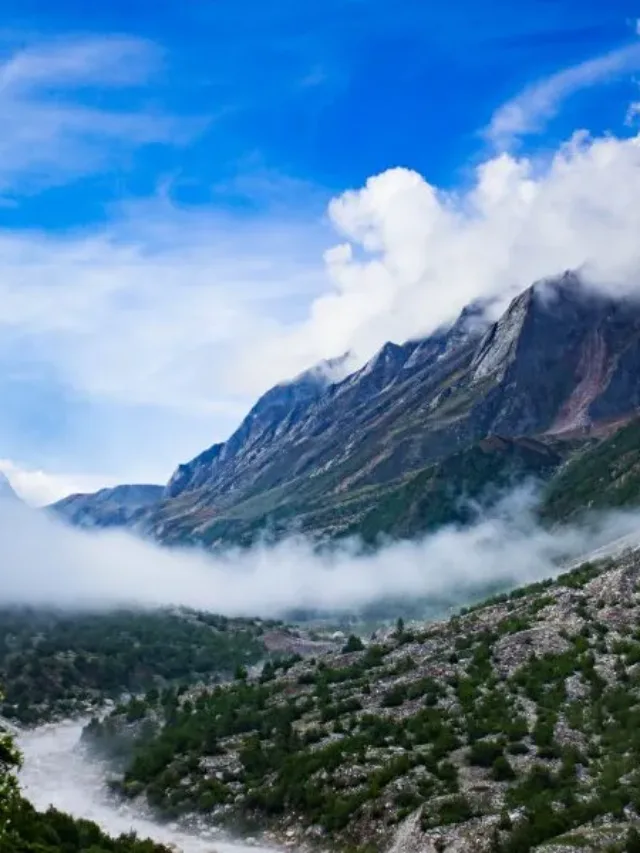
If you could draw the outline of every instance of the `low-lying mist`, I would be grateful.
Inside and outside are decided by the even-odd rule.
[[[293,609],[353,611],[387,598],[452,597],[459,599],[484,586],[522,584],[555,574],[561,563],[574,560],[622,537],[640,536],[640,511],[599,514],[582,523],[551,530],[538,525],[535,516],[535,491],[521,488],[507,495],[500,503],[467,528],[448,527],[414,542],[383,542],[376,551],[364,551],[356,539],[322,550],[306,539],[296,536],[276,544],[259,544],[246,550],[234,549],[215,555],[196,550],[165,549],[124,532],[87,532],[71,529],[43,513],[15,505],[0,510],[0,605],[22,605],[93,609],[135,606],[155,607],[177,605],[229,615],[279,616]]]

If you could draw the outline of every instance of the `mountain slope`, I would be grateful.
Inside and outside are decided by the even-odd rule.
[[[489,323],[478,304],[467,308],[453,325],[422,340],[386,345],[362,368],[343,379],[347,358],[323,364],[265,393],[228,441],[214,445],[177,469],[161,495],[156,490],[146,501],[118,508],[117,492],[65,499],[55,509],[73,523],[88,526],[126,524],[167,544],[247,544],[266,533],[278,537],[297,530],[324,538],[355,531],[373,535],[377,523],[393,535],[409,535],[438,521],[460,521],[459,501],[482,493],[481,470],[486,471],[489,486],[494,472],[481,441],[496,435],[505,443],[531,438],[563,459],[582,441],[588,443],[634,417],[640,408],[640,304],[609,298],[590,290],[574,273],[535,283],[515,299],[495,322]],[[552,468],[534,455],[521,459],[509,476],[510,481],[533,474],[547,478]],[[510,463],[494,441],[491,452],[497,461],[496,482],[505,480]],[[409,517],[397,525],[383,518],[393,505]],[[479,465],[471,495],[463,465]],[[442,509],[433,511],[426,504],[443,501]],[[445,472],[453,484],[445,488]]]
[[[546,488],[541,509],[542,518],[552,521],[564,521],[587,510],[600,510],[628,506],[640,503],[640,419],[635,419],[598,444],[579,453],[554,477]]]
[[[402,346],[387,344],[365,367],[339,382],[320,388],[277,386],[260,401],[228,443],[214,447],[176,473],[162,501],[144,516],[143,528],[162,541],[216,544],[229,540],[249,541],[268,526],[277,534],[296,527],[315,533],[336,534],[370,511],[385,494],[422,469],[495,434],[507,439],[548,436],[565,440],[587,435],[601,422],[631,417],[640,405],[640,307],[634,303],[610,299],[592,292],[571,272],[557,278],[537,283],[518,296],[496,322],[488,325],[477,308],[466,311],[451,328]]]
[[[638,630],[640,557],[630,552],[614,562],[586,564],[572,572],[493,599],[444,622],[383,632],[361,649],[321,657],[212,690],[200,689],[119,709],[104,722],[94,721],[87,734],[107,750],[115,732],[142,733],[119,788],[126,797],[146,796],[151,805],[169,817],[197,813],[212,821],[268,829],[289,845],[315,841],[321,850],[456,851],[460,853],[523,853],[547,850],[568,853],[635,850],[626,846],[640,815],[640,634]],[[129,725],[134,710],[138,728]]]
[[[382,536],[394,538],[412,538],[447,524],[464,524],[473,521],[480,508],[486,509],[503,497],[507,490],[528,480],[538,482],[546,480],[559,468],[568,449],[560,444],[545,443],[531,439],[508,439],[492,436],[411,476],[399,486],[381,497],[374,507],[345,532],[360,536],[366,542],[375,542]]]

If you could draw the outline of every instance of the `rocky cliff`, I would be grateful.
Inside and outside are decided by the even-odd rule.
[[[137,528],[165,543],[222,544],[226,542],[250,542],[267,531],[279,536],[294,529],[329,537],[353,530],[387,496],[423,472],[457,454],[468,452],[490,435],[513,441],[531,437],[562,460],[578,441],[605,433],[633,417],[640,406],[640,304],[625,300],[615,300],[590,289],[573,272],[535,284],[518,296],[498,319],[489,323],[481,306],[470,306],[453,325],[419,341],[386,344],[365,366],[345,378],[335,379],[343,363],[322,365],[266,392],[228,441],[213,446],[177,469],[160,499],[134,517]],[[495,444],[490,452],[502,455]]]
[[[227,443],[215,446],[176,472],[163,499],[145,518],[145,528],[164,542],[197,540],[209,544],[252,536],[270,526],[275,532],[295,528],[332,533],[351,528],[386,492],[417,472],[494,434],[505,438],[534,437],[544,442],[573,440],[633,416],[640,404],[640,307],[632,302],[610,299],[587,288],[574,273],[535,284],[516,298],[501,317],[489,324],[478,307],[466,310],[451,328],[403,345],[387,344],[367,365],[341,381],[321,387],[306,380],[272,389],[258,404]]]

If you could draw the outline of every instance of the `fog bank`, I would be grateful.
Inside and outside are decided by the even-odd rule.
[[[124,532],[86,532],[72,529],[42,513],[19,506],[3,507],[0,513],[0,604],[100,608],[135,605],[150,606],[181,605],[230,615],[276,616],[292,608],[353,610],[387,597],[409,597],[460,594],[479,585],[524,583],[556,573],[559,561],[571,561],[620,537],[640,538],[640,512],[618,512],[598,515],[586,523],[548,531],[534,521],[535,493],[522,488],[508,495],[496,508],[468,528],[449,527],[416,541],[383,544],[375,553],[365,553],[354,540],[320,553],[307,539],[296,537],[272,545],[260,544],[245,550],[231,549],[219,556],[200,551],[165,549]]]

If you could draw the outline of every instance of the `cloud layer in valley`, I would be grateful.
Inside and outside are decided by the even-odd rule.
[[[374,553],[362,553],[355,541],[319,554],[306,539],[290,539],[275,545],[260,545],[248,550],[230,550],[219,556],[193,551],[166,550],[124,533],[85,533],[66,527],[41,513],[18,506],[3,507],[0,513],[0,548],[4,557],[0,581],[0,605],[23,604],[101,609],[132,604],[148,606],[180,605],[232,615],[276,616],[294,608],[353,610],[389,597],[452,596],[462,599],[469,591],[493,583],[518,584],[554,574],[559,559],[574,559],[604,544],[631,534],[640,536],[640,518],[637,513],[618,513],[593,519],[589,525],[550,531],[539,528],[534,521],[532,492],[521,489],[468,529],[446,528],[419,541],[388,543]]]

